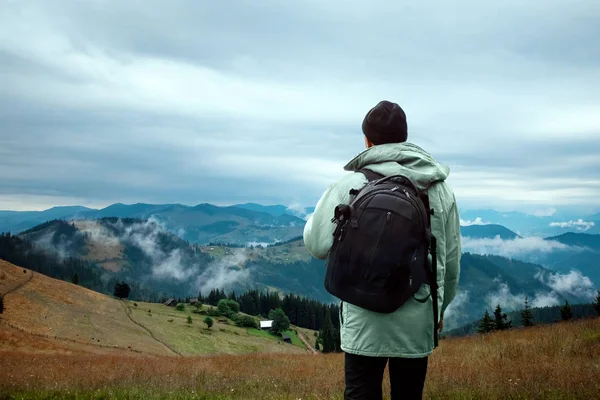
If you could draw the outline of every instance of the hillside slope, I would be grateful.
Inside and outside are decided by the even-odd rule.
[[[320,355],[250,355],[178,358],[162,356],[127,355],[45,354],[11,350],[3,352],[0,347],[0,392],[16,398],[49,399],[99,398],[112,399],[161,399],[170,398],[183,400],[268,399],[296,400],[301,399],[342,399],[344,391],[344,359],[342,354]],[[442,340],[430,358],[424,398],[440,400],[477,399],[597,399],[600,392],[598,373],[600,354],[600,318],[494,333],[466,338]],[[387,372],[383,384],[384,393],[390,393]]]
[[[0,329],[17,329],[34,336],[64,340],[84,345],[102,346],[158,355],[233,354],[257,352],[264,353],[278,352],[291,353],[306,353],[305,347],[279,343],[274,337],[260,336],[252,330],[218,322],[215,317],[215,324],[209,331],[201,321],[205,316],[192,314],[191,310],[179,311],[161,304],[121,301],[66,282],[50,278],[16,266],[0,260],[0,293],[9,293],[4,296],[4,311],[0,316]],[[187,316],[192,316],[192,325],[187,323]]]

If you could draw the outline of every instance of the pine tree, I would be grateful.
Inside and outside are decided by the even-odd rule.
[[[210,329],[213,325],[214,322],[212,318],[208,316],[206,317],[205,317],[203,321],[207,326],[208,329]]]
[[[131,290],[129,285],[125,282],[121,283],[122,282],[117,281],[114,288],[114,296],[120,298],[120,299],[124,298],[128,298]]]
[[[507,314],[502,312],[502,310],[499,304],[498,304],[494,312],[494,329],[497,330],[503,330],[508,329],[512,327],[512,321],[507,321]]]
[[[335,352],[336,348],[336,341],[334,335],[335,334],[333,325],[331,320],[331,316],[330,312],[327,312],[323,329],[321,333],[323,347],[322,352],[327,353]]]
[[[598,290],[597,293],[595,301],[593,304],[595,310],[598,315],[600,316],[600,290]]]
[[[79,283],[79,275],[76,273],[75,273],[71,280],[72,283],[76,285],[80,284]]]
[[[315,346],[314,346],[316,351],[319,351],[320,349],[319,345],[319,341],[318,336],[315,340]]]
[[[493,331],[494,329],[494,322],[490,316],[487,310],[486,309],[484,316],[480,322],[478,330],[478,333],[488,333]]]
[[[567,321],[573,318],[573,315],[572,310],[567,300],[564,305],[560,307],[561,319],[563,321]]]
[[[528,297],[526,297],[525,300],[525,308],[521,311],[520,315],[521,319],[521,322],[524,327],[528,327],[533,326],[533,314],[531,310],[531,308],[529,304]]]

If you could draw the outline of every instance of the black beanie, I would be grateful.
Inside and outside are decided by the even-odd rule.
[[[390,143],[398,143],[405,142],[408,136],[407,129],[406,114],[398,104],[384,100],[380,102],[368,112],[363,121],[362,126],[362,130],[365,136],[375,145]]]

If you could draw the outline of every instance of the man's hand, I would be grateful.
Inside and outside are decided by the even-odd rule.
[[[442,331],[444,326],[444,321],[442,320],[444,319],[440,320],[439,325],[439,329],[440,333]]]

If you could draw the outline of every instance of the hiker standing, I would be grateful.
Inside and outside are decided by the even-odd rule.
[[[366,148],[343,168],[352,172],[328,187],[318,202],[304,229],[304,243],[315,258],[327,260],[326,289],[341,300],[340,315],[341,348],[345,354],[345,399],[381,399],[383,374],[389,360],[391,399],[421,399],[427,372],[428,358],[437,344],[438,333],[443,327],[444,312],[455,296],[459,275],[461,251],[459,216],[454,193],[445,181],[450,168],[435,161],[432,156],[415,144],[407,143],[407,125],[405,113],[399,105],[388,101],[381,101],[366,114],[362,126]]]

